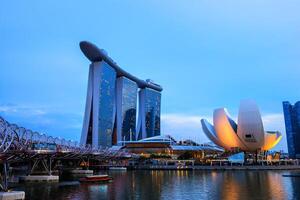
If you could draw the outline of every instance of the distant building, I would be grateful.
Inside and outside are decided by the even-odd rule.
[[[89,42],[81,42],[80,47],[85,56],[92,62],[89,69],[88,87],[84,119],[81,137],[81,145],[91,145],[95,148],[106,148],[123,141],[133,141],[137,139],[137,113],[140,113],[138,121],[142,122],[138,130],[142,130],[141,139],[158,135],[160,135],[160,102],[162,87],[154,83],[150,80],[143,81],[123,70],[107,55],[107,53]],[[139,106],[141,110],[137,112],[138,92],[140,97]]]
[[[192,140],[188,139],[187,140],[183,140],[178,142],[178,144],[182,145],[193,146],[201,146],[196,142]]]
[[[300,101],[299,101],[293,105],[288,102],[289,101],[284,101],[283,103],[283,107],[285,122],[286,133],[288,148],[289,157],[292,158],[300,158]]]
[[[151,137],[136,141],[127,141],[123,143],[125,144],[121,148],[126,150],[128,152],[140,155],[147,157],[151,157],[151,155],[162,155],[160,156],[168,155],[172,157],[177,157],[187,152],[191,153],[194,158],[203,159],[205,155],[215,154],[224,152],[224,150],[218,147],[209,145],[196,145],[198,146],[190,145],[182,145],[178,143],[175,139],[168,135],[161,135],[159,136]]]

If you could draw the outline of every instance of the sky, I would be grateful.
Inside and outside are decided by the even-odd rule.
[[[125,70],[142,79],[150,78],[163,86],[162,99],[162,134],[169,134],[178,139],[192,139],[202,143],[209,141],[203,133],[200,122],[201,118],[212,119],[213,109],[225,106],[236,120],[241,99],[254,99],[260,108],[266,130],[280,130],[284,137],[275,150],[286,150],[286,141],[282,105],[282,101],[287,100],[293,103],[300,99],[298,87],[300,74],[300,11],[300,2],[291,0],[282,1],[276,0],[256,0],[234,1],[194,0],[182,1],[176,0],[152,1],[148,0],[140,1],[135,0],[87,1],[29,0],[27,1],[3,1],[0,7],[0,115],[13,123],[50,135],[63,137],[67,139],[79,140],[81,132],[87,85],[89,61],[84,57],[79,48],[79,41],[87,40],[106,50],[110,56]]]

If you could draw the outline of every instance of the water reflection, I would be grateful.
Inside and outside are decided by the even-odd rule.
[[[227,172],[219,175],[219,180],[218,185],[220,185],[219,190],[220,190],[220,194],[219,198],[231,200],[239,199],[243,198],[252,199],[286,199],[286,194],[285,190],[282,190],[283,186],[281,180],[282,176],[278,173],[262,172]]]
[[[74,199],[78,200],[97,199],[114,199],[118,200],[129,199],[149,199],[153,200],[160,199],[223,199],[227,200],[244,199],[300,199],[300,178],[282,177],[283,172],[277,171],[212,171],[208,172],[204,171],[143,171],[129,171],[121,173],[111,173],[110,175],[114,178],[113,182],[106,184],[80,184],[77,182],[64,182],[53,184],[32,184],[20,185],[17,189],[26,191],[26,199]],[[293,173],[297,172],[284,172],[284,174]]]

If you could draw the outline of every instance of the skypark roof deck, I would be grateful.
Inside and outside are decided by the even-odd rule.
[[[80,48],[84,55],[92,62],[97,62],[104,61],[107,63],[116,70],[118,78],[119,77],[124,76],[133,81],[137,83],[138,87],[143,88],[150,88],[157,91],[161,91],[163,90],[161,86],[152,82],[152,81],[148,79],[147,81],[142,80],[132,75],[121,68],[110,58],[104,50],[100,49],[95,45],[87,41],[83,41],[81,42],[80,43]]]

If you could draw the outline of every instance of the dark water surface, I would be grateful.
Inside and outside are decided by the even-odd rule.
[[[26,199],[47,200],[72,199],[76,200],[101,199],[114,199],[118,200],[135,199],[148,199],[155,200],[161,199],[165,200],[206,199],[226,199],[231,200],[240,199],[244,200],[267,199],[300,199],[300,178],[282,177],[282,174],[289,174],[300,173],[295,171],[129,171],[125,172],[108,172],[114,178],[113,182],[105,184],[81,184],[76,181],[68,181],[50,184],[40,183],[21,185],[14,189],[26,191]]]

